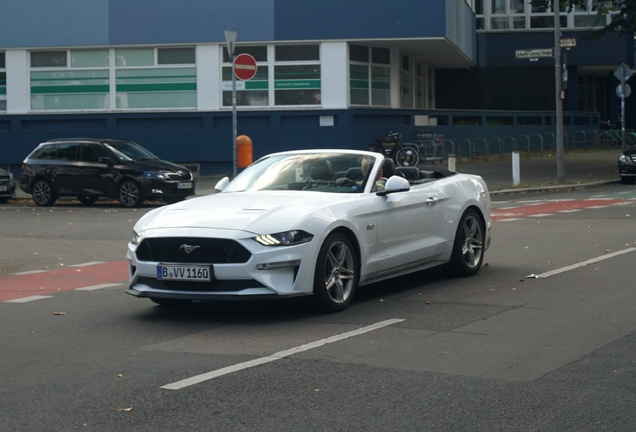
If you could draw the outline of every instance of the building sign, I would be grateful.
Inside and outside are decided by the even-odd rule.
[[[516,50],[515,53],[515,57],[518,59],[529,59],[538,58],[553,57],[553,51],[552,47],[547,49],[538,49]]]
[[[276,80],[275,83],[275,90],[292,89],[320,89],[320,80]]]

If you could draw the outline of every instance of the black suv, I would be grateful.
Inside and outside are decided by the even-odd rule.
[[[34,202],[41,206],[51,206],[59,196],[76,196],[83,204],[91,204],[101,197],[116,197],[124,207],[136,207],[141,205],[144,200],[161,198],[167,203],[178,202],[195,193],[195,183],[191,172],[182,166],[161,160],[137,143],[122,139],[57,139],[42,143],[23,161],[20,182],[20,188],[26,193],[32,194]]]

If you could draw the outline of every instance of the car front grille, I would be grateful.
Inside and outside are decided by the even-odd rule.
[[[168,179],[175,181],[179,180],[182,181],[188,181],[192,180],[192,176],[190,172],[186,171],[180,171],[178,172],[167,172],[163,173],[168,177]]]
[[[250,252],[234,240],[211,238],[166,237],[168,238],[149,238],[142,241],[136,251],[137,259],[141,261],[152,261],[166,263],[218,264],[234,264],[247,262],[251,256]]]
[[[171,281],[164,281],[148,277],[139,277],[138,283],[143,284],[151,288],[155,289],[173,291],[213,292],[237,292],[245,289],[254,288],[262,288],[264,285],[254,280],[214,280],[210,282]]]

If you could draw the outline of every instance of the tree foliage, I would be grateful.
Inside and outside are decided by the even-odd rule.
[[[611,1],[605,0],[593,0],[593,9],[598,15],[599,19],[604,20],[606,15],[612,15],[611,22],[603,27],[592,32],[589,38],[596,39],[606,34],[615,32],[621,35],[630,34],[636,32],[636,0],[615,0]],[[588,0],[561,0],[559,4],[561,12],[567,12],[572,11],[575,7],[579,10],[587,10]],[[545,7],[552,7],[553,0],[531,0],[532,6]]]

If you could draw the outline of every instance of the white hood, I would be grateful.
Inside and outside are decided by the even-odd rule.
[[[335,204],[359,198],[360,194],[338,194],[328,193],[283,191],[285,192],[260,191],[252,192],[220,193],[194,199],[187,200],[177,204],[166,206],[149,213],[140,219],[134,227],[137,232],[148,229],[183,228],[201,228],[242,230],[256,233],[273,232],[279,227],[283,230],[298,228],[299,223],[318,211],[329,211],[325,208],[328,203]]]

